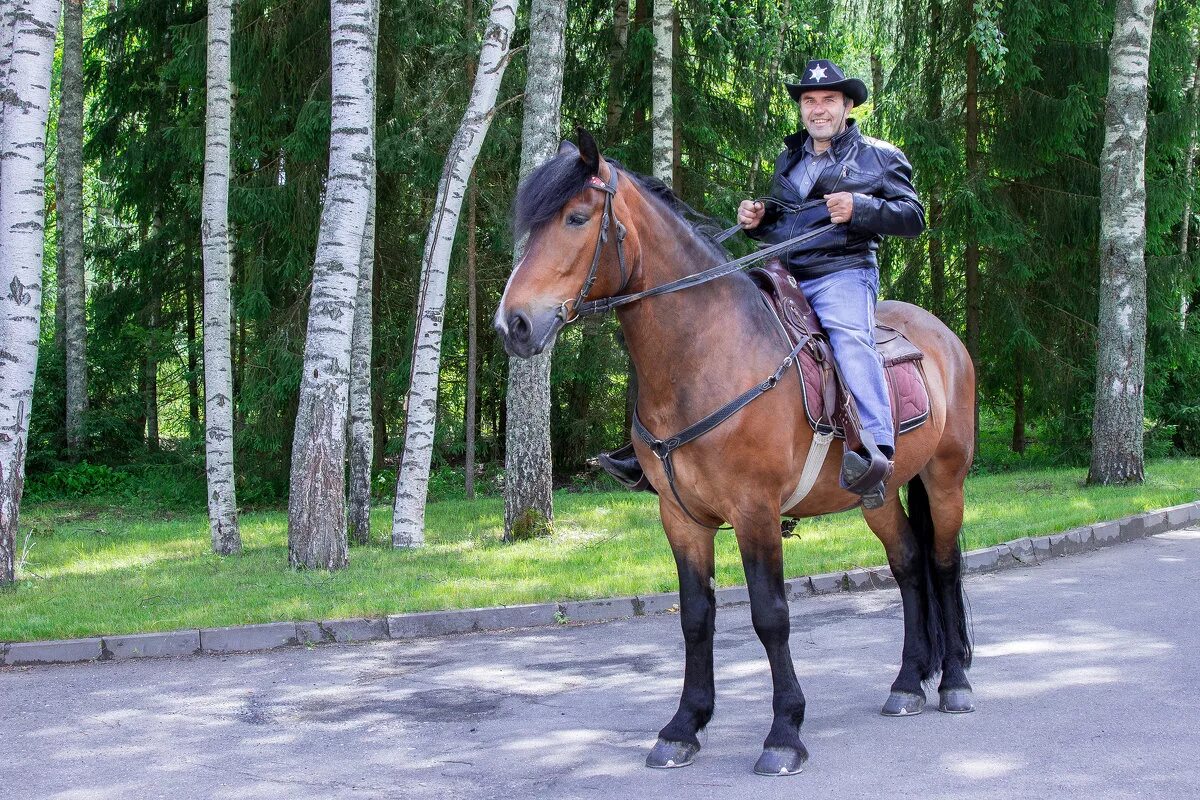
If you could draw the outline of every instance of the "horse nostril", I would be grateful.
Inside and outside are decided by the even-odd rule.
[[[510,340],[521,342],[527,342],[531,336],[532,330],[532,325],[528,316],[524,311],[515,311],[509,315],[508,322],[509,334]]]

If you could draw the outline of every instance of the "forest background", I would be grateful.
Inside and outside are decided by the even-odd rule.
[[[740,198],[765,194],[781,138],[797,129],[795,108],[780,85],[813,57],[831,58],[868,82],[872,98],[854,114],[865,132],[898,144],[910,158],[931,229],[920,240],[886,242],[881,255],[882,295],[931,308],[976,349],[986,432],[1003,431],[1005,447],[984,446],[976,469],[1088,462],[1096,368],[1100,169],[1113,3],[1088,0],[794,0],[782,2],[679,0],[675,30],[675,189],[697,211],[729,220]],[[204,166],[206,4],[189,0],[87,0],[84,4],[84,164],[88,401],[83,447],[68,453],[65,425],[64,321],[55,294],[59,274],[53,186],[58,113],[52,108],[49,133],[44,321],[27,462],[27,502],[123,490],[163,504],[204,505],[201,195]],[[330,149],[329,3],[322,0],[242,0],[234,9],[232,164],[234,425],[239,505],[279,505],[286,497],[313,261]],[[443,161],[466,101],[487,8],[480,3],[381,1],[377,98],[377,222],[372,382],[378,498],[391,497],[403,434],[422,252]],[[1152,39],[1146,167],[1147,219],[1146,455],[1200,454],[1200,340],[1191,307],[1200,301],[1195,217],[1199,2],[1159,0]],[[511,205],[519,169],[527,19],[522,6],[510,64],[459,227],[445,315],[431,500],[463,492],[470,325],[478,329],[477,459],[480,491],[498,493],[504,461],[507,358],[488,324],[512,264]],[[650,173],[650,74],[653,43],[648,0],[587,0],[568,5],[562,120],[564,133],[581,123],[595,134],[604,153],[637,172]],[[555,348],[551,381],[551,433],[556,483],[581,486],[594,480],[588,458],[626,440],[634,390],[614,319],[568,328]],[[478,300],[475,320],[467,312],[472,273]]]

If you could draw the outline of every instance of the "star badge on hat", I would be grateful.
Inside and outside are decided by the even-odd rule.
[[[813,90],[840,91],[852,100],[856,106],[865,102],[868,96],[868,92],[865,83],[857,78],[847,78],[839,66],[827,59],[815,59],[808,62],[799,84],[785,84],[793,100],[798,102],[804,92]]]

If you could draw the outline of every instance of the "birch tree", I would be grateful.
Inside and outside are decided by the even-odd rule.
[[[371,475],[374,447],[374,430],[372,424],[371,366],[372,362],[374,253],[375,244],[376,171],[372,163],[369,175],[369,200],[362,241],[353,328],[351,364],[349,435],[350,439],[349,535],[357,544],[368,544],[370,537]],[[371,59],[372,85],[376,85],[378,48],[380,1],[372,2]],[[375,108],[372,102],[370,138],[375,139]]]
[[[424,517],[436,417],[439,368],[449,262],[466,187],[495,112],[497,95],[507,63],[516,16],[516,0],[495,0],[490,11],[470,100],[446,157],[429,224],[422,261],[413,356],[408,395],[403,457],[398,473],[392,525],[393,547],[416,547],[424,545]]]
[[[653,0],[653,31],[655,40],[652,63],[652,174],[668,185],[672,185],[674,154],[674,123],[672,89],[674,21],[674,0]]]
[[[1101,158],[1101,209],[1098,335],[1099,339],[1091,463],[1087,482],[1103,484],[1140,482],[1144,479],[1143,440],[1146,309],[1145,223],[1146,205],[1145,167],[1149,54],[1156,0],[1118,0],[1109,52],[1109,81],[1106,107],[1104,143]]]
[[[15,542],[24,478],[24,467],[38,351],[41,304],[45,205],[45,142],[59,0],[4,0],[0,12],[5,27],[0,41],[8,40],[6,69],[0,84],[4,97],[0,120],[0,587],[14,583]]]
[[[57,154],[58,238],[63,267],[58,300],[63,309],[65,364],[65,423],[68,452],[72,459],[78,459],[82,452],[87,392],[84,256],[83,249],[83,123],[82,30],[83,0],[65,0],[63,7],[63,42]]]
[[[505,471],[505,537],[532,535],[548,531],[553,521],[552,492],[552,463],[550,447],[550,370],[553,347],[547,347],[542,353],[529,359],[509,358],[509,379],[506,399],[507,417]],[[525,88],[520,177],[522,181],[535,168],[556,154],[559,144],[566,18],[565,0],[531,0],[527,79]],[[514,268],[523,255],[524,241],[514,247]]]
[[[375,165],[371,126],[374,107],[372,5],[358,0],[331,0],[331,61],[332,91],[329,167],[315,259],[297,417],[293,441],[288,514],[289,562],[293,567],[339,569],[347,564],[345,465],[353,325],[364,231],[370,200],[370,176]]]
[[[232,100],[230,79],[232,0],[209,0],[208,11],[206,123],[204,180],[202,196],[202,234],[204,277],[203,330],[205,397],[205,436],[208,505],[211,540],[214,552],[224,555],[240,552],[241,544],[237,512],[234,474],[230,283],[231,279],[231,244],[228,226],[228,190],[231,153],[231,133]]]

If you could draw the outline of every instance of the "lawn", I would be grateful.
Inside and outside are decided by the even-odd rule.
[[[150,516],[126,509],[43,503],[22,509],[21,536],[31,545],[15,591],[0,595],[0,641],[23,641],[288,620],[317,620],[416,611],[627,595],[675,590],[675,568],[658,521],[657,499],[644,493],[561,493],[555,496],[556,530],[554,537],[513,544],[501,544],[503,503],[500,499],[436,502],[428,507],[426,548],[401,552],[384,545],[390,522],[389,508],[376,508],[373,518],[374,545],[351,549],[350,567],[337,573],[292,571],[287,567],[286,514],[280,510],[242,515],[243,555],[221,559],[211,553],[204,513]],[[1049,469],[970,477],[963,543],[966,550],[1200,499],[1200,459],[1173,459],[1151,462],[1143,487],[1085,488],[1083,469]],[[884,563],[883,551],[856,511],[802,522],[784,547],[788,577]],[[727,586],[744,582],[732,532],[717,534],[718,585]]]

